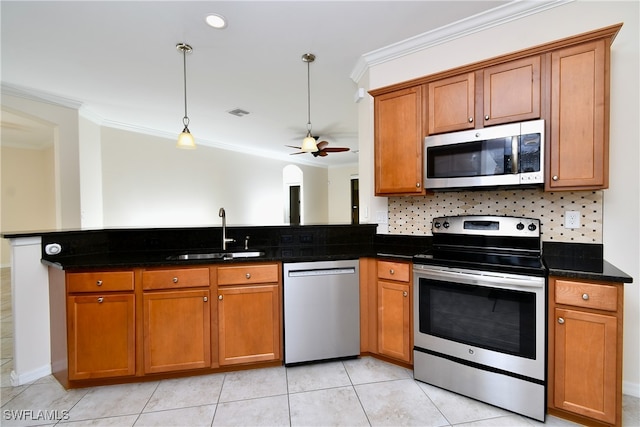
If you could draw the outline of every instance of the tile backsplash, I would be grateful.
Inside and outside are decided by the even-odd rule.
[[[538,218],[541,222],[542,241],[548,241],[602,244],[603,206],[603,191],[545,192],[540,189],[511,190],[442,192],[427,196],[388,197],[388,226],[390,234],[415,235],[431,235],[431,224],[434,217],[457,215],[493,215]],[[565,211],[580,211],[580,228],[568,229],[564,227]]]

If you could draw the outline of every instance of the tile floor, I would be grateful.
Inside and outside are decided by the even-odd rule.
[[[9,380],[12,352],[12,336],[9,286],[7,291],[6,281],[9,273],[2,269],[1,338],[1,426],[45,425],[72,426],[325,426],[333,425],[352,426],[382,425],[387,426],[413,425],[420,426],[527,426],[544,424],[492,406],[413,380],[412,371],[368,357],[350,360],[290,367],[269,368],[142,383],[64,390],[54,378],[49,376],[27,385],[12,387]],[[639,399],[625,396],[624,426],[640,426]],[[575,424],[553,417],[547,417],[545,425],[570,426]]]

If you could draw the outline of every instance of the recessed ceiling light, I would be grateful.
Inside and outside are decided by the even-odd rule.
[[[212,14],[207,15],[205,19],[206,23],[210,26],[217,29],[222,29],[226,28],[227,24],[227,22],[225,18],[221,15],[212,13]]]

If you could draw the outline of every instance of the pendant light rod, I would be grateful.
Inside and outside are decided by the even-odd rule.
[[[310,105],[311,107],[310,98],[310,63],[316,59],[315,55],[310,53],[302,54],[302,61],[307,63],[307,87],[308,91],[307,95],[308,103],[308,111],[307,134],[303,141],[301,149],[304,152],[314,152],[318,151],[315,139],[312,135],[311,130],[312,129],[311,120]]]
[[[192,52],[193,48],[189,45],[185,43],[178,43],[176,47],[178,51],[182,52],[183,56],[183,72],[184,94],[184,111],[185,111],[183,119],[184,128],[178,139],[178,148],[184,148],[191,149],[195,148],[195,143],[191,134],[188,128],[189,120],[187,110],[187,81],[186,58],[186,54]]]

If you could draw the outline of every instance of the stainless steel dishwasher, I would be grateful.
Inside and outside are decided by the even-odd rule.
[[[284,340],[285,364],[289,364],[358,356],[360,352],[359,279],[359,260],[338,260],[284,264]]]

